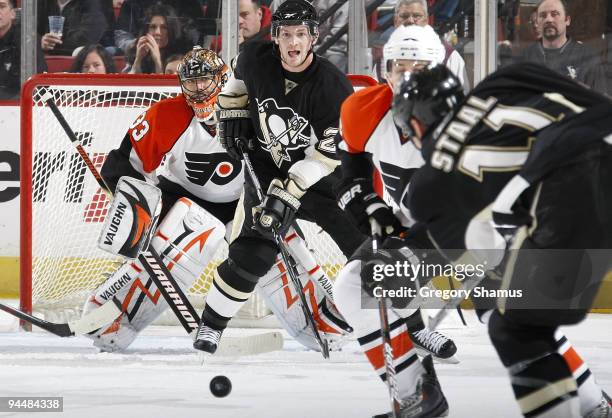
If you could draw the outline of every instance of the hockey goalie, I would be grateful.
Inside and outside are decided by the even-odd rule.
[[[217,139],[213,108],[216,97],[228,78],[229,69],[214,52],[197,46],[185,55],[179,68],[179,78],[183,94],[158,102],[139,116],[129,128],[119,147],[110,152],[101,170],[101,175],[115,194],[99,243],[100,247],[113,253],[127,256],[126,261],[92,293],[85,303],[84,314],[117,297],[121,301],[123,312],[115,321],[89,335],[100,350],[110,352],[122,350],[128,347],[141,331],[153,322],[167,309],[168,305],[136,257],[148,245],[155,249],[179,286],[186,292],[200,276],[223,242],[230,237],[234,212],[242,191],[244,178],[242,163],[230,158]],[[293,245],[301,257],[295,256],[303,266],[301,279],[304,287],[312,289],[311,308],[316,313],[321,330],[337,337],[346,334],[348,327],[333,307],[331,291],[327,292],[324,285],[329,279],[322,273],[308,275],[316,263],[299,236]],[[315,349],[316,343],[300,316],[302,310],[290,303],[282,290],[287,286],[282,277],[283,265],[276,263],[259,289],[267,304],[290,334],[307,347]],[[159,214],[155,210],[155,194],[159,194]],[[143,207],[150,209],[147,216],[141,217]]]

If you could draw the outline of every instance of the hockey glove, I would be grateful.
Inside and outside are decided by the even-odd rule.
[[[294,221],[300,205],[299,197],[305,193],[299,189],[291,179],[284,183],[279,179],[274,179],[270,184],[266,195],[261,205],[255,209],[254,216],[254,229],[264,236],[272,238],[274,230],[283,237]]]
[[[246,95],[241,101],[240,99],[224,96],[220,94],[218,98],[216,116],[218,123],[218,137],[220,142],[231,158],[238,160],[242,160],[242,152],[255,149],[253,140],[255,132],[248,108],[239,108],[223,107],[234,105],[238,102],[244,106],[247,101]]]
[[[371,235],[371,225],[370,220],[373,219],[381,227],[382,239],[390,235],[397,235],[403,228],[390,207],[374,192],[371,180],[363,178],[359,178],[340,185],[335,189],[339,207],[347,213],[361,232],[367,235]]]
[[[399,309],[406,308],[412,299],[416,290],[416,282],[409,277],[396,275],[397,270],[389,268],[385,269],[386,266],[396,266],[397,263],[405,261],[418,264],[419,260],[409,248],[388,250],[386,249],[380,249],[375,253],[370,253],[362,259],[361,278],[362,287],[369,296],[378,297],[382,296],[382,291],[390,291],[396,293],[387,293],[388,298],[394,308]],[[410,295],[406,289],[414,289]],[[402,293],[397,291],[402,290]]]

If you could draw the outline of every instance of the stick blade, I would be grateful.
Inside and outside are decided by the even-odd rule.
[[[228,336],[221,339],[219,348],[213,356],[228,356],[226,357],[253,355],[265,353],[282,349],[284,341],[282,334],[279,332],[267,332],[259,334],[243,337],[234,337]]]
[[[56,335],[62,337],[69,337],[74,335],[68,324],[58,324],[49,322],[26,313],[16,309],[4,304],[0,304],[0,309],[16,317]]]
[[[69,328],[75,335],[87,334],[113,322],[122,312],[121,302],[114,296],[113,299],[100,307],[90,312],[78,319],[68,323]]]

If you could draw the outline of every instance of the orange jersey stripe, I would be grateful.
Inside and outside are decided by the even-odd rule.
[[[383,84],[365,88],[354,93],[347,98],[342,105],[341,110],[341,120],[342,136],[350,153],[360,153],[364,151],[366,145],[372,134],[384,116],[390,109],[393,95],[390,87],[386,84]]]
[[[165,154],[170,151],[183,132],[186,130],[194,116],[193,111],[182,94],[176,97],[163,100],[155,104],[143,114],[142,113],[128,130],[128,134],[133,148],[142,162],[145,171],[150,172],[156,169],[160,164]]]
[[[584,363],[582,359],[579,355],[574,349],[575,348],[571,347],[563,354],[563,356],[571,372],[574,373]]]
[[[391,344],[393,351],[393,358],[396,359],[404,355],[414,347],[412,341],[409,337],[407,331],[403,331],[395,337],[391,339]],[[385,366],[383,345],[382,343],[366,351],[365,353],[372,366],[377,370]]]

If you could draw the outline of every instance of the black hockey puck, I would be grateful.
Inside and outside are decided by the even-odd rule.
[[[227,377],[222,375],[218,375],[211,379],[210,384],[210,390],[212,394],[216,397],[225,397],[231,392],[232,386],[230,379]]]

